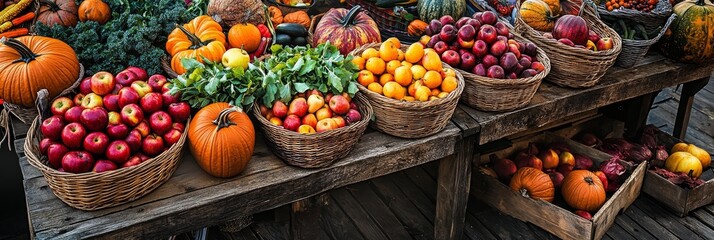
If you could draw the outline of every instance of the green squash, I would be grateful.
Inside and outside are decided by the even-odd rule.
[[[438,19],[445,15],[449,15],[458,20],[458,19],[462,17],[466,9],[466,0],[419,0],[417,3],[417,8],[420,19],[428,23],[433,19]]]
[[[714,57],[714,4],[708,0],[686,0],[675,5],[673,10],[677,17],[661,40],[661,49],[664,55],[673,59],[684,62],[701,62],[709,60]]]

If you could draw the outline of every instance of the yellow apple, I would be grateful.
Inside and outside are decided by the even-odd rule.
[[[250,60],[249,54],[244,50],[239,48],[232,48],[225,52],[222,57],[222,63],[225,67],[230,68],[238,68],[247,69],[249,64]]]

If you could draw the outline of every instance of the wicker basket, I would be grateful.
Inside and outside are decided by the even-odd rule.
[[[532,77],[515,79],[495,79],[477,75],[457,68],[457,69],[464,77],[466,85],[461,100],[468,105],[476,109],[484,111],[511,111],[528,105],[535,94],[542,81],[548,74],[551,68],[549,59],[545,52],[541,49],[537,47],[537,58],[545,67],[544,71]],[[520,36],[514,34],[516,40],[520,42],[531,42]]]
[[[361,137],[366,129],[373,114],[372,108],[367,100],[362,94],[358,93],[353,99],[357,104],[363,119],[353,124],[338,129],[307,135],[287,130],[271,123],[264,117],[260,115],[259,104],[254,104],[252,113],[261,125],[268,144],[275,155],[290,165],[305,168],[318,168],[328,166],[337,160],[348,155],[351,150]]]
[[[385,97],[384,95],[376,93],[358,84],[360,91],[366,95],[372,105],[375,115],[375,121],[371,124],[377,130],[391,135],[403,138],[420,138],[432,135],[439,132],[448,124],[462,94],[465,85],[463,76],[458,72],[456,72],[458,83],[456,90],[452,91],[444,98],[422,102],[411,102],[401,101]],[[368,48],[379,47],[381,43],[370,43],[354,50],[349,54],[354,55],[358,55]],[[406,50],[408,44],[402,44],[402,50]],[[452,68],[448,65],[444,64],[444,68]]]
[[[307,13],[311,8],[317,1],[313,0],[311,4],[310,5],[302,6],[293,6],[284,4],[279,1],[273,0],[267,0],[263,2],[265,3],[264,4],[268,6],[274,6],[281,10],[283,14],[283,15],[299,11],[304,11]]]
[[[638,10],[623,8],[615,9],[611,12],[604,8],[604,4],[597,6],[598,13],[604,18],[606,17],[616,19],[628,19],[642,24],[647,31],[652,31],[665,24],[672,13],[672,6],[668,0],[659,0],[657,6],[651,12],[643,12]]]
[[[24,144],[25,154],[29,163],[42,173],[51,189],[58,198],[70,206],[82,210],[96,210],[124,204],[144,196],[158,187],[171,177],[177,168],[184,152],[183,148],[188,131],[184,131],[179,141],[158,156],[147,160],[141,164],[133,167],[123,168],[111,171],[99,173],[90,172],[77,174],[58,171],[48,166],[48,159],[40,153],[39,142],[42,137],[39,129],[41,117],[36,117],[28,131]],[[189,129],[190,118],[184,128]]]
[[[384,8],[378,7],[372,2],[361,0],[346,0],[346,3],[351,7],[358,5],[362,6],[367,13],[377,24],[383,39],[394,37],[398,38],[401,42],[411,43],[419,41],[420,36],[412,36],[408,34],[407,28],[410,23],[411,22],[399,16],[396,16],[392,8]]]
[[[561,86],[576,88],[593,87],[614,63],[622,47],[622,40],[618,34],[598,19],[598,15],[591,0],[585,0],[581,8],[583,12],[582,16],[589,25],[590,29],[597,33],[602,37],[610,37],[613,41],[613,48],[605,51],[594,52],[590,50],[573,47],[569,47],[553,39],[546,39],[541,32],[535,30],[526,24],[518,12],[515,24],[515,32],[530,40],[545,51],[551,62],[551,71],[549,75],[545,80]]]
[[[670,18],[666,22],[662,28],[657,36],[651,39],[647,40],[637,40],[623,39],[622,42],[623,45],[621,53],[619,54],[615,63],[618,66],[626,68],[629,68],[635,65],[642,60],[647,53],[650,47],[659,41],[675,18],[676,18],[676,14],[671,14]]]

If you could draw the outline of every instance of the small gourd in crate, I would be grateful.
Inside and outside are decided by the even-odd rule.
[[[212,176],[221,177],[232,177],[239,174],[244,170],[252,156],[254,151],[255,141],[255,134],[254,127],[249,117],[238,107],[231,106],[227,103],[212,103],[199,110],[191,121],[188,133],[188,140],[189,148],[196,161],[201,168]]]
[[[702,165],[700,160],[695,156],[688,152],[674,152],[666,159],[665,164],[665,169],[672,172],[677,173],[683,173],[695,178],[697,178],[701,175],[702,171]]]
[[[687,152],[693,155],[699,159],[702,165],[702,169],[709,167],[711,164],[711,157],[708,152],[692,144],[682,143],[676,143],[672,148],[672,153],[677,152]]]
[[[605,203],[606,197],[605,188],[597,175],[588,170],[574,170],[565,176],[561,186],[561,191],[564,199],[567,204],[572,207],[579,210],[584,210],[590,212],[595,212]]]
[[[523,167],[518,169],[512,177],[509,186],[515,191],[522,195],[535,199],[540,199],[549,202],[553,202],[555,193],[555,189],[551,177],[540,170],[530,167]]]

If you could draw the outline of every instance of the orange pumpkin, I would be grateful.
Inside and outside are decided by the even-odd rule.
[[[561,187],[561,191],[564,199],[568,205],[576,209],[591,212],[597,211],[606,201],[606,194],[602,183],[598,177],[592,172],[588,170],[574,170],[567,175],[563,181]]]
[[[518,169],[512,177],[510,184],[510,188],[526,197],[529,197],[535,199],[540,199],[551,203],[554,199],[555,189],[551,178],[543,172],[537,169],[530,167],[523,167]]]
[[[409,35],[414,36],[420,36],[424,35],[425,30],[428,24],[422,20],[416,19],[411,22],[410,23],[407,28],[408,32]]]
[[[342,55],[346,55],[353,50],[368,43],[378,43],[382,41],[379,29],[375,21],[366,13],[361,11],[361,6],[357,5],[349,10],[342,8],[333,8],[324,14],[315,28],[312,39],[312,46],[317,46],[328,41],[333,45],[338,46]]]
[[[213,62],[220,62],[223,54],[226,50],[226,38],[221,26],[209,16],[203,15],[195,18],[188,23],[182,26],[178,25],[169,35],[166,45],[167,52],[172,56],[171,65],[172,69],[178,74],[183,74],[185,70],[181,63],[181,58],[194,58],[201,62],[203,61],[202,56]]]
[[[311,21],[311,20],[307,13],[304,11],[297,11],[292,13],[286,14],[283,18],[283,22],[290,23],[297,23],[302,25],[309,29]]]
[[[108,4],[100,0],[84,0],[79,6],[78,12],[80,21],[95,21],[101,24],[106,23],[110,18],[112,14],[111,10]]]
[[[35,106],[36,93],[41,89],[47,89],[52,99],[75,82],[79,76],[79,61],[73,49],[65,43],[59,40],[47,37],[37,36],[25,36],[20,38],[0,40],[0,99],[29,108]]]
[[[57,24],[64,26],[74,26],[77,24],[78,20],[77,21],[78,8],[74,0],[47,0],[45,1],[40,1],[41,5],[37,17],[37,21],[45,25],[50,26]]]
[[[239,174],[244,170],[252,156],[254,151],[255,139],[255,134],[253,125],[247,114],[246,114],[239,108],[231,106],[227,103],[222,102],[209,104],[197,112],[190,124],[188,131],[188,138],[189,148],[196,161],[201,168],[212,176],[221,177],[232,177]]]
[[[229,30],[228,35],[228,41],[230,46],[234,48],[241,48],[250,53],[256,50],[260,44],[261,38],[261,34],[259,29],[254,25],[249,23],[247,24],[239,24],[235,25]]]
[[[692,144],[682,143],[678,143],[673,146],[671,153],[678,152],[687,152],[693,155],[699,159],[702,165],[703,170],[711,165],[711,157],[708,152]]]
[[[691,176],[692,177],[697,178],[701,175],[702,171],[702,165],[700,160],[695,156],[688,152],[679,151],[673,153],[666,159],[665,164],[665,169],[675,173],[683,173]]]
[[[276,26],[279,24],[281,24],[283,21],[283,15],[282,11],[278,8],[274,6],[270,6],[268,9],[270,19],[273,25]]]

